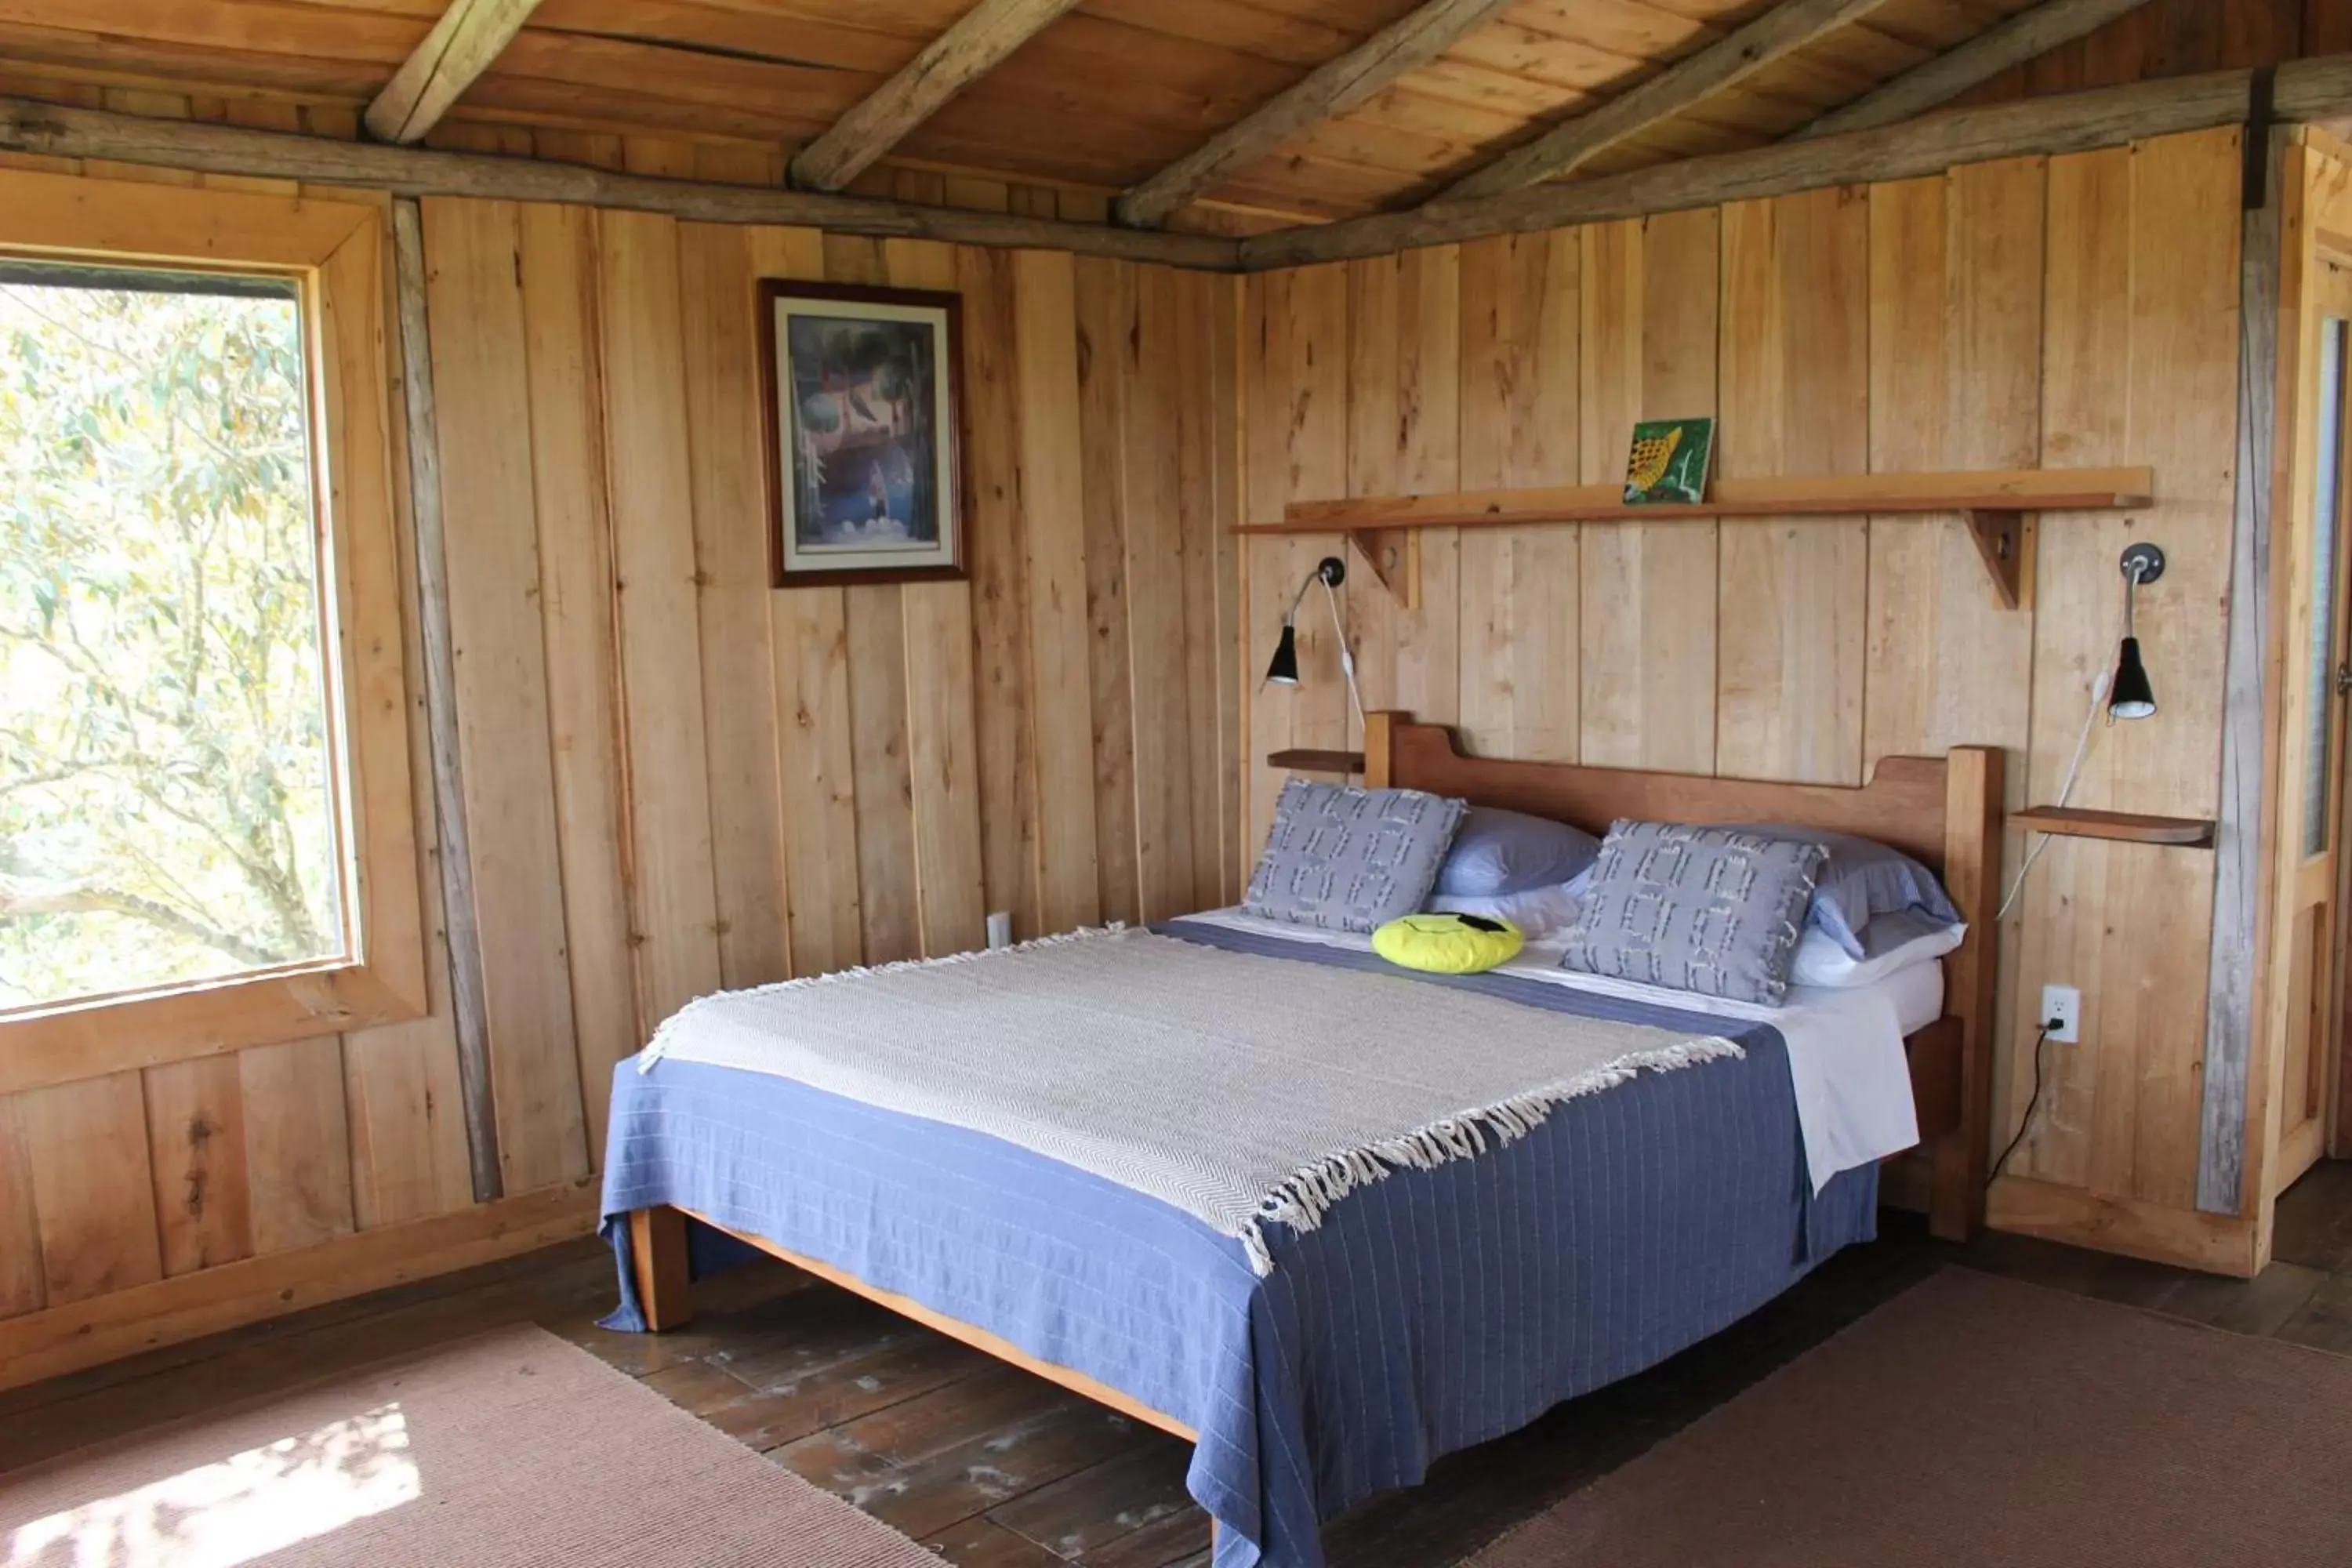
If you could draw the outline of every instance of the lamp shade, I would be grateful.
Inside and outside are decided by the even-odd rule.
[[[1279,641],[1267,669],[1265,678],[1266,683],[1293,687],[1298,683],[1299,674],[1295,629],[1286,620],[1282,627]]]
[[[2119,661],[2111,689],[2109,706],[2110,714],[2116,719],[2136,720],[2153,716],[2158,710],[2151,684],[2143,662],[2139,644],[2136,637],[2126,637],[2121,642]]]

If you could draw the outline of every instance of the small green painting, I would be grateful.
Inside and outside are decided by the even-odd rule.
[[[1634,426],[1623,495],[1625,504],[1696,504],[1704,500],[1712,450],[1715,422],[1711,417],[1642,422]]]

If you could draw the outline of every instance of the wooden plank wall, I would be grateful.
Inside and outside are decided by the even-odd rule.
[[[504,1201],[474,1204],[442,942],[436,937],[432,1016],[411,1024],[253,1049],[0,1099],[0,1384],[580,1230],[591,1218],[611,1068],[674,1008],[702,991],[982,945],[985,912],[1009,909],[1022,936],[1086,921],[1160,918],[1237,896],[1238,552],[1234,539],[1235,281],[1163,268],[510,203],[429,201],[423,211],[465,790],[473,841]],[[761,275],[963,290],[971,583],[772,590],[751,289]],[[778,157],[758,150],[496,132],[496,145],[663,172],[772,178]],[[48,84],[43,90],[135,110],[295,126],[293,106],[162,99]],[[1053,213],[1055,193],[899,175],[912,196]],[[411,649],[415,755],[427,755],[418,650]],[[432,826],[431,769],[418,766],[416,813]],[[418,875],[437,923],[442,889],[426,859]],[[107,166],[94,175],[194,179]]]
[[[1981,742],[2011,750],[2016,802],[2053,797],[2082,728],[2091,679],[2113,659],[2124,542],[2151,537],[2168,552],[2167,578],[2143,596],[2140,632],[2163,706],[2155,721],[2098,729],[2075,805],[2202,816],[2215,810],[2233,458],[2240,134],[2221,130],[2103,153],[1965,167],[1944,178],[1832,191],[1249,279],[1244,304],[1246,514],[1270,520],[1287,500],[1617,476],[1635,418],[1717,413],[1722,474],[1765,475],[2151,462],[2162,499],[2144,512],[2048,516],[2040,526],[2032,610],[2000,609],[1957,519],[1434,531],[1424,538],[1424,605],[1405,615],[1360,570],[1343,590],[1367,703],[1454,721],[1477,752],[1860,784],[1879,757]],[[2164,1211],[2193,1209],[2212,859],[2205,853],[2059,839],[2042,856],[2002,936],[2005,1005],[2000,1101],[2012,1126],[2031,1089],[2032,1009],[2045,979],[2084,989],[2084,1041],[2052,1051],[2044,1114],[2012,1161],[2011,1210],[2058,1186]],[[1304,685],[1251,694],[1249,752],[1355,742],[1324,611],[1301,616]],[[1252,539],[1244,565],[1249,669],[1261,668],[1296,583],[1338,539]],[[1250,825],[1262,835],[1278,775],[1252,763]]]

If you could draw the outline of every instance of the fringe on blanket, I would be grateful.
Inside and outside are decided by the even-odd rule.
[[[1697,1037],[1653,1051],[1636,1053],[1569,1079],[1427,1124],[1409,1132],[1322,1157],[1299,1169],[1260,1202],[1256,1214],[1234,1233],[1256,1277],[1268,1278],[1275,1268],[1263,1226],[1278,1223],[1298,1232],[1318,1230],[1333,1205],[1355,1191],[1401,1169],[1429,1170],[1483,1153],[1490,1144],[1507,1147],[1541,1125],[1557,1105],[1622,1085],[1645,1071],[1675,1070],[1718,1059],[1744,1058],[1744,1049],[1729,1038]],[[646,1073],[665,1056],[677,1029],[705,1004],[726,998],[768,995],[886,973],[992,960],[1018,953],[1121,935],[1131,930],[1124,921],[1039,937],[1012,946],[840,970],[696,999],[666,1020],[637,1058],[637,1071]]]
[[[1702,1037],[1624,1058],[1567,1080],[1432,1123],[1402,1135],[1331,1154],[1301,1168],[1261,1202],[1256,1215],[1236,1234],[1256,1276],[1263,1279],[1273,1273],[1273,1260],[1262,1227],[1281,1223],[1300,1233],[1318,1229],[1333,1205],[1351,1193],[1400,1169],[1429,1170],[1485,1152],[1490,1138],[1497,1147],[1513,1143],[1544,1122],[1555,1106],[1628,1082],[1643,1070],[1674,1070],[1719,1059],[1745,1058],[1745,1050],[1729,1038]]]

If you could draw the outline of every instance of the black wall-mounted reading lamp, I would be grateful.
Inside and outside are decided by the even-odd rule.
[[[2119,565],[2126,581],[2126,602],[2117,667],[2109,690],[2108,704],[2109,721],[2146,719],[2157,713],[2157,703],[2135,632],[2134,611],[2137,587],[2158,581],[2165,569],[2165,557],[2159,547],[2144,542],[2130,544],[2122,554]]]
[[[1300,677],[1295,623],[1298,606],[1308,591],[1319,582],[1325,589],[1338,638],[1339,658],[1352,700],[1360,718],[1363,711],[1352,659],[1334,589],[1346,580],[1345,562],[1339,556],[1324,557],[1303,582],[1285,613],[1277,647],[1268,666],[1263,685],[1297,686]]]

